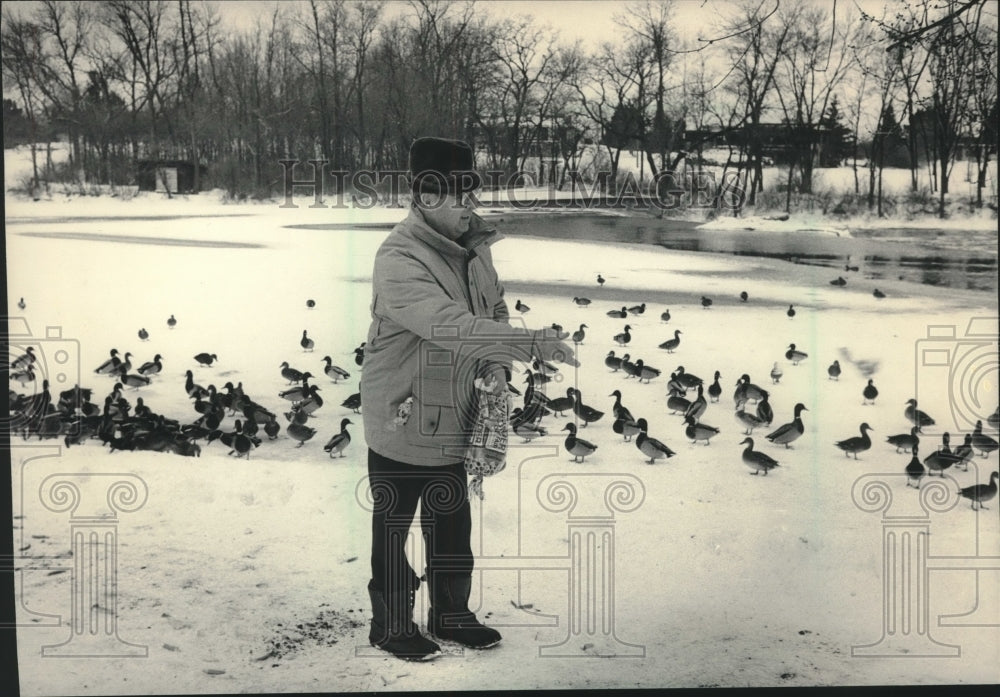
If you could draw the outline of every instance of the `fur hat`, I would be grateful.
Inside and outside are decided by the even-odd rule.
[[[433,137],[423,137],[415,140],[410,147],[409,156],[409,168],[411,176],[411,187],[414,192],[439,193],[446,191],[452,193],[462,193],[479,188],[481,184],[481,178],[475,170],[473,152],[470,146],[463,141]]]

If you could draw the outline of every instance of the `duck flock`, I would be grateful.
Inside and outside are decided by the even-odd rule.
[[[10,380],[21,388],[9,390],[10,431],[24,439],[61,439],[67,449],[97,439],[111,451],[145,451],[164,452],[187,456],[201,456],[202,448],[218,442],[233,456],[250,458],[251,453],[266,442],[278,441],[283,435],[301,447],[319,433],[309,422],[324,405],[320,386],[309,382],[317,377],[305,367],[307,362],[324,379],[336,384],[351,377],[351,373],[334,363],[329,354],[318,361],[314,356],[315,342],[304,329],[298,343],[302,353],[310,357],[296,368],[286,361],[275,367],[276,384],[283,386],[272,393],[250,395],[241,382],[228,381],[221,385],[195,378],[195,371],[215,367],[220,357],[208,350],[180,360],[194,367],[185,369],[185,380],[175,386],[186,393],[192,411],[182,416],[159,413],[143,400],[142,389],[164,380],[165,354],[155,353],[152,359],[137,365],[132,352],[110,348],[108,358],[91,370],[95,386],[74,387],[54,395],[34,347],[29,345],[10,363]],[[347,428],[354,423],[345,413],[361,414],[360,392],[355,392],[339,403],[345,414],[338,431],[326,436],[323,449],[331,457],[342,457],[352,438]],[[180,332],[177,318],[172,313],[166,321],[169,336]],[[364,342],[353,351],[356,370],[363,366]],[[141,342],[150,341],[150,333],[144,326],[136,333]],[[107,392],[96,386],[103,380],[112,383]],[[315,301],[309,299],[306,307],[315,308]]]
[[[599,445],[584,434],[605,423],[626,442],[632,442],[647,465],[666,461],[676,456],[676,442],[709,445],[727,427],[713,422],[716,416],[706,417],[709,405],[723,401],[723,370],[714,370],[710,380],[687,371],[680,356],[684,353],[683,330],[666,327],[667,339],[642,342],[644,346],[656,345],[661,351],[654,357],[637,357],[633,341],[638,331],[664,333],[663,325],[677,324],[691,308],[662,309],[657,326],[638,328],[648,306],[644,303],[604,308],[605,321],[599,313],[587,313],[595,340],[613,346],[604,357],[604,369],[622,377],[623,385],[662,385],[666,390],[666,410],[642,415],[629,409],[622,388],[611,391],[607,408],[603,403],[604,395],[584,397],[578,387],[560,388],[557,394],[546,395],[546,386],[559,382],[559,367],[536,360],[524,370],[526,385],[521,404],[512,410],[512,431],[527,443],[557,430],[565,433],[564,448],[577,464],[598,452]],[[786,368],[795,369],[811,357],[793,342],[781,349],[782,360],[774,360],[766,388],[755,382],[748,373],[738,371],[730,407],[741,436],[739,457],[752,475],[766,475],[780,465],[783,453],[806,433],[804,420],[809,410],[801,401],[795,402],[786,418],[777,421],[770,402],[771,390],[778,390]],[[910,459],[900,464],[909,485],[917,487],[925,476],[941,476],[949,467],[966,472],[972,457],[988,458],[999,447],[996,439],[984,432],[984,426],[995,431],[1000,427],[1000,407],[976,423],[974,430],[964,435],[962,445],[951,450],[949,433],[945,432],[939,444],[920,446],[921,429],[936,423],[911,399],[900,403],[900,423],[909,426],[906,432],[886,437],[887,452],[905,453]],[[828,447],[856,460],[873,447],[872,426],[864,421],[858,425],[858,434],[829,443]],[[880,394],[872,376],[879,369],[876,362],[852,359],[849,351],[841,348],[841,357],[858,369],[867,380],[857,388],[861,405],[874,405]],[[975,509],[996,496],[998,473],[994,472],[987,483],[964,486],[958,492]],[[583,344],[589,324],[583,323],[571,334],[557,322],[551,325],[563,339],[571,336],[575,346]],[[842,374],[840,359],[834,359],[827,368],[828,380],[840,382]],[[711,311],[714,298],[701,296],[700,308]],[[578,308],[594,305],[588,298],[572,297]],[[531,308],[518,298],[514,308],[525,315]],[[781,306],[789,320],[798,314],[793,305]],[[749,303],[749,294],[744,291],[738,297],[739,304]],[[608,280],[598,274],[598,285],[603,288]],[[846,285],[839,276],[831,285]],[[560,427],[562,417],[574,419]],[[556,421],[555,426],[547,426],[546,420]],[[671,417],[680,421],[672,427]]]
[[[314,340],[305,328],[298,340],[300,359],[275,366],[276,391],[250,395],[241,382],[226,381],[221,387],[197,377],[220,361],[210,350],[179,359],[186,379],[175,388],[186,393],[192,411],[182,416],[158,413],[143,401],[142,389],[164,379],[164,353],[138,364],[133,353],[111,348],[107,359],[92,369],[93,381],[109,380],[110,389],[77,386],[53,395],[30,346],[10,363],[10,380],[21,389],[9,389],[10,432],[26,439],[61,439],[68,448],[95,439],[111,450],[145,450],[199,457],[203,447],[225,447],[228,455],[248,458],[259,447],[287,438],[302,447],[319,434],[311,422],[321,408],[330,411],[317,380],[339,383],[352,377],[328,355],[317,361]],[[724,402],[724,376],[731,366],[719,366],[709,381],[687,370],[681,357],[685,351],[685,332],[673,327],[695,308],[664,308],[653,326],[646,325],[646,302],[598,309],[588,297],[571,298],[584,320],[568,332],[557,322],[549,327],[576,347],[599,341],[609,347],[602,369],[622,378],[622,387],[605,396],[584,395],[578,387],[551,389],[563,380],[559,366],[537,359],[518,367],[525,379],[523,393],[508,380],[512,400],[521,400],[511,411],[511,432],[526,443],[556,431],[566,434],[562,445],[577,464],[596,454],[599,446],[584,436],[588,429],[608,428],[636,447],[637,459],[651,465],[674,458],[678,441],[709,446],[726,427],[715,424],[717,407],[709,417],[709,405]],[[782,454],[805,435],[806,405],[797,400],[783,419],[776,420],[770,393],[779,389],[785,368],[793,370],[811,357],[793,342],[783,348],[767,377],[766,389],[741,369],[731,396],[731,412],[741,437],[739,457],[751,474],[766,476],[781,464]],[[943,432],[940,443],[921,443],[922,429],[936,423],[912,398],[900,404],[902,432],[886,437],[886,447],[911,457],[903,466],[909,486],[919,487],[923,477],[941,476],[950,469],[966,471],[973,457],[989,458],[998,448],[997,440],[984,432],[984,424],[995,432],[1000,424],[1000,407],[987,416],[952,449],[951,433]],[[339,402],[340,428],[318,438],[329,457],[343,456],[352,439],[347,427],[362,417],[360,391]],[[665,390],[665,409],[643,415],[628,408],[624,391],[629,383],[645,390]],[[872,426],[862,421],[856,434],[828,444],[853,460],[873,447]],[[878,365],[855,360],[843,349],[841,355],[868,378],[858,392],[864,406],[874,404],[880,395],[872,377]],[[975,509],[996,496],[998,473],[992,472],[988,483],[975,483],[959,491]],[[658,346],[656,356],[636,356],[633,331],[645,334],[643,346]],[[839,382],[843,376],[839,359],[827,366],[828,380]],[[364,343],[354,349],[353,370],[363,369]],[[174,314],[167,319],[168,335],[181,331]],[[532,309],[518,298],[513,308],[524,316]],[[700,310],[712,310],[713,298],[701,296]],[[137,333],[140,342],[148,342],[150,334],[143,326]],[[790,321],[797,314],[790,304],[784,312]],[[748,293],[742,292],[738,304],[749,303]],[[597,285],[603,288],[608,280],[598,274]],[[648,342],[653,331],[661,335]]]

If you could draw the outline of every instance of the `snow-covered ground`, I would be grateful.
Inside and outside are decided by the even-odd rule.
[[[425,665],[400,662],[367,647],[369,511],[362,418],[339,404],[359,386],[352,350],[366,338],[372,257],[387,231],[370,228],[320,229],[321,224],[389,222],[402,218],[401,209],[320,209],[222,205],[205,196],[166,200],[148,194],[128,202],[88,199],[6,203],[7,313],[24,320],[32,338],[12,337],[14,346],[37,345],[55,393],[78,381],[102,401],[114,382],[93,372],[114,347],[138,364],[162,353],[164,372],[126,397],[188,424],[197,416],[182,386],[188,369],[202,385],[232,382],[273,411],[286,412],[280,363],[321,375],[325,354],[353,374],[339,385],[321,377],[323,404],[311,423],[319,432],[300,449],[285,433],[238,460],[219,442],[204,444],[200,458],[145,452],[111,452],[96,439],[67,449],[59,440],[17,441],[12,455],[20,681],[24,695],[909,684],[994,683],[1000,679],[1000,501],[977,513],[954,492],[997,471],[997,452],[945,476],[922,497],[900,476],[911,456],[896,453],[884,438],[910,429],[902,411],[911,396],[938,421],[922,435],[921,456],[929,454],[949,430],[953,445],[997,407],[997,300],[988,294],[885,281],[881,301],[859,274],[844,289],[829,285],[829,270],[767,259],[677,252],[637,245],[508,237],[493,249],[511,308],[518,299],[532,308],[522,317],[529,326],[587,327],[578,370],[564,369],[550,396],[577,384],[586,403],[609,413],[579,433],[599,448],[579,464],[564,449],[564,418],[546,417],[549,436],[510,448],[507,470],[485,482],[486,499],[473,502],[474,542],[483,574],[473,598],[479,614],[505,635],[499,648],[475,654],[447,644],[445,657]],[[752,476],[741,460],[743,429],[733,416],[733,389],[742,373],[770,391],[775,427],[790,420],[795,403],[804,403],[805,433],[789,450],[766,442],[766,428],[753,431],[755,446],[781,462],[768,476]],[[722,431],[707,445],[689,443],[680,417],[666,409],[666,377],[679,366],[706,379],[721,372],[722,397],[701,418]],[[73,534],[101,524],[117,533],[117,554],[97,576],[104,580],[117,568],[117,592],[74,592]],[[611,391],[677,454],[653,465],[611,429]],[[663,370],[663,376],[643,385],[603,366],[611,349]],[[833,442],[857,435],[862,421],[872,425],[874,444],[856,460],[845,456]],[[346,416],[353,439],[342,458],[331,459],[321,449]],[[104,493],[112,479],[135,483],[138,500],[119,499],[116,518]],[[76,484],[82,496],[75,510],[50,487],[58,478]],[[103,638],[111,626],[130,647],[87,644],[91,629]],[[646,302],[644,314],[613,320],[605,311]],[[874,406],[861,404],[868,373],[880,391]],[[577,568],[574,543],[582,540],[596,554]],[[219,355],[213,367],[199,367],[192,357],[203,350]],[[784,358],[791,342],[809,355],[797,366]],[[633,339],[625,350],[611,339],[628,323]],[[828,380],[827,367],[836,359],[844,366],[839,381]],[[298,345],[304,328],[317,344],[311,353]],[[657,346],[682,330],[674,354]],[[777,385],[768,376],[776,361],[785,374]],[[101,554],[103,537],[79,548]],[[579,308],[571,299],[583,293],[594,302]],[[141,657],[106,657],[123,647]],[[883,518],[879,495],[893,501]],[[585,606],[570,606],[578,587]]]

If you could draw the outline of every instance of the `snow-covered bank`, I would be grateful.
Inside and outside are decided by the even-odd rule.
[[[896,453],[884,437],[909,430],[903,403],[914,395],[939,422],[922,436],[921,455],[929,454],[949,429],[953,442],[996,408],[996,299],[985,294],[889,282],[880,301],[866,282],[831,288],[827,270],[770,260],[672,252],[654,247],[508,237],[493,250],[512,307],[518,298],[532,309],[522,317],[529,326],[587,326],[580,367],[547,388],[551,396],[576,383],[588,403],[608,413],[580,433],[599,447],[583,464],[573,464],[563,445],[565,420],[547,416],[548,437],[512,447],[507,470],[485,482],[486,500],[473,506],[482,580],[474,598],[479,614],[505,634],[504,644],[486,653],[457,652],[427,665],[404,664],[367,648],[368,511],[364,490],[365,455],[360,416],[339,405],[358,386],[352,351],[367,331],[371,260],[386,230],[290,228],[331,221],[369,223],[399,220],[402,210],[321,209],[223,205],[197,197],[170,201],[143,197],[122,205],[10,201],[7,206],[8,315],[24,318],[36,338],[59,326],[62,335],[33,342],[50,361],[68,341],[81,383],[102,400],[113,382],[92,372],[114,347],[138,364],[161,352],[165,368],[151,385],[125,394],[187,424],[197,416],[183,388],[185,369],[203,384],[242,383],[247,393],[278,414],[287,410],[280,362],[321,375],[324,354],[353,373],[344,383],[319,380],[325,402],[311,423],[319,433],[300,449],[284,433],[236,461],[221,443],[204,444],[200,459],[155,453],[110,452],[96,440],[66,449],[57,439],[15,444],[12,473],[19,594],[18,643],[22,692],[27,695],[745,686],[994,683],[1000,679],[1000,607],[993,558],[1000,556],[1000,521],[996,499],[979,513],[953,493],[997,469],[997,452],[941,479],[950,497],[925,519],[936,568],[927,572],[926,614],[918,615],[924,650],[950,644],[961,649],[934,660],[888,648],[885,656],[855,657],[853,648],[878,641],[884,632],[883,518],[855,494],[860,477],[883,474],[897,514],[922,515],[918,494],[899,477],[910,456]],[[82,489],[111,471],[141,481],[149,496],[137,510],[117,515],[117,630],[121,639],[147,648],[146,658],[49,658],[41,651],[72,636],[71,513],[43,497],[45,478],[62,473]],[[592,529],[614,533],[594,548],[613,560],[614,636],[601,623],[571,633],[571,540],[585,515]],[[787,450],[766,442],[764,429],[754,430],[755,447],[781,462],[768,476],[751,476],[740,458],[744,433],[732,414],[734,382],[744,373],[770,391],[776,426],[790,419],[795,403],[806,404],[804,435]],[[688,443],[681,419],[666,408],[666,377],[680,366],[710,381],[718,369],[724,392],[701,419],[722,429],[709,445]],[[610,428],[611,391],[678,454],[654,465]],[[613,349],[661,369],[665,374],[646,385],[607,369],[602,360]],[[862,420],[874,427],[872,449],[848,459],[832,443],[857,434]],[[356,421],[345,457],[330,459],[321,448],[346,416]],[[612,320],[605,311],[644,302],[643,314]],[[881,392],[874,405],[861,405],[867,371]],[[106,498],[83,501],[78,516],[107,513]],[[99,602],[81,619],[106,622],[115,608]],[[203,350],[219,354],[218,364],[202,369],[191,357]],[[70,387],[76,375],[50,370],[55,390]],[[797,366],[783,356],[791,342],[810,356]],[[611,340],[628,323],[634,338],[626,348]],[[162,242],[171,239],[227,243],[196,248]],[[949,350],[946,362],[925,360],[924,348]],[[827,366],[836,359],[844,366],[839,381],[827,379]],[[303,328],[317,341],[312,353],[298,345]],[[674,354],[657,346],[682,330]],[[768,376],[776,361],[785,373],[777,385]],[[711,310],[701,308],[700,295],[716,298]],[[573,303],[581,294],[593,299],[590,308]]]

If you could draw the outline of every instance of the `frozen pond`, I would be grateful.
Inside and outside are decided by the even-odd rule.
[[[700,222],[652,218],[648,216],[612,216],[589,213],[523,213],[499,215],[494,212],[484,214],[485,218],[502,223],[503,231],[508,236],[526,235],[565,240],[655,245],[674,250],[779,259],[795,264],[830,267],[832,281],[837,275],[874,280],[900,280],[928,285],[996,293],[998,268],[995,231],[904,228],[851,228],[849,236],[839,236],[822,231],[716,230],[699,229]],[[294,228],[316,230],[375,228],[389,230],[392,223],[347,224],[343,223],[290,225]]]

